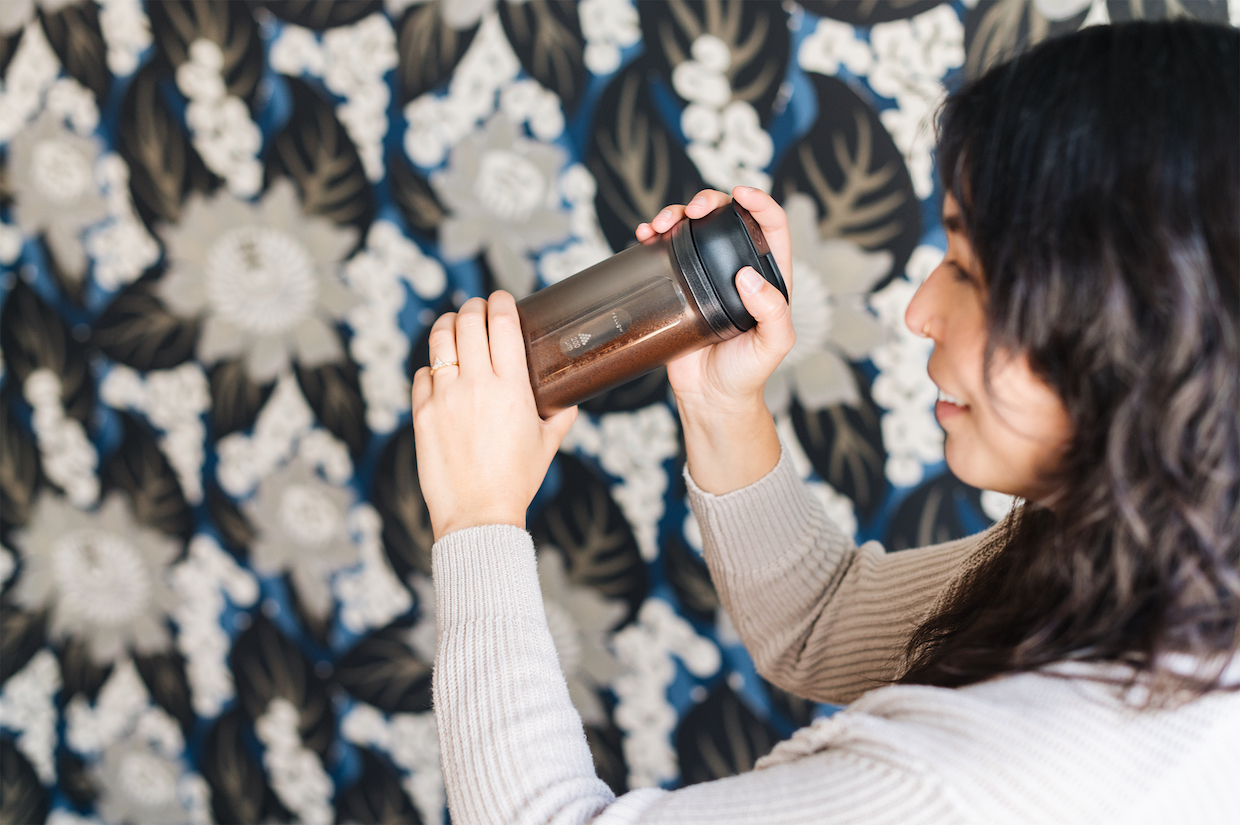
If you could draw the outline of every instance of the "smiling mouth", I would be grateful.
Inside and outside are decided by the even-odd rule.
[[[938,402],[945,402],[961,408],[966,408],[969,406],[960,399],[947,393],[940,389],[938,393]]]

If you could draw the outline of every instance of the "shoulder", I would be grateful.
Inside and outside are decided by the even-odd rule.
[[[1240,694],[1216,694],[1172,710],[1136,711],[1109,684],[1040,673],[1002,677],[960,689],[898,684],[869,692],[845,710],[797,733],[763,761],[764,767],[842,750],[884,762],[903,772],[933,777],[978,821],[1008,822],[1012,811],[1022,811],[1021,821],[1055,823],[1097,821],[1156,822],[1150,814],[1187,797],[1204,812],[1226,804],[1220,796],[1240,771],[1240,754],[1233,746],[1240,734]]]

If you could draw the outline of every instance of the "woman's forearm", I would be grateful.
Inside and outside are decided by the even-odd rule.
[[[717,495],[722,495],[749,485],[766,476],[778,463],[781,449],[774,423],[762,397],[758,396],[728,407],[679,401],[679,410],[684,432],[689,470],[694,480],[704,491]]]

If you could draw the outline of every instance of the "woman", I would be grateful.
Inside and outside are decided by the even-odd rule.
[[[942,392],[937,406],[949,468],[965,482],[1025,500],[1005,522],[980,536],[886,556],[874,543],[857,547],[830,522],[793,472],[762,399],[762,386],[794,342],[788,308],[775,289],[746,269],[736,282],[758,326],[745,335],[682,358],[667,368],[685,430],[687,483],[714,583],[760,671],[775,684],[809,699],[852,704],[781,743],[752,773],[673,791],[638,789],[617,800],[597,777],[547,630],[524,513],[576,411],[540,421],[533,408],[513,299],[502,292],[438,319],[429,339],[432,357],[459,364],[415,375],[414,410],[419,470],[434,529],[438,627],[435,704],[453,822],[753,823],[1235,822],[1240,732],[1240,389],[1240,36],[1233,30],[1184,22],[1092,28],[1042,45],[969,84],[944,105],[939,150],[948,250],[906,310],[907,325],[936,344],[927,370]],[[788,229],[781,208],[762,192],[739,187],[732,195],[760,222],[783,272],[790,272]],[[722,193],[705,192],[638,227],[639,240],[726,202]]]

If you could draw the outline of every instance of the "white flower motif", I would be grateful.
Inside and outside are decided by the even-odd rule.
[[[98,463],[98,456],[81,423],[75,419],[65,415],[61,399],[62,389],[59,377],[51,369],[41,368],[31,372],[24,383],[23,394],[33,409],[31,421],[38,443],[42,466],[49,479],[64,490],[72,503],[81,508],[92,506],[99,494],[99,481],[95,474]]]
[[[25,128],[27,121],[38,113],[45,93],[55,82],[61,67],[59,61],[47,40],[40,23],[32,18],[32,4],[23,9],[20,0],[16,3],[0,3],[0,31],[5,31],[4,25],[13,25],[13,30],[24,27],[19,45],[0,81],[0,144],[6,143]],[[11,153],[6,161],[6,168],[17,168]],[[6,12],[18,12],[11,19]]]
[[[352,497],[349,492],[322,480],[308,462],[298,458],[261,481],[255,497],[245,503],[244,508],[255,528],[256,536],[251,551],[251,565],[261,576],[288,573],[301,601],[312,615],[321,619],[330,612],[333,600],[329,584],[332,575],[342,568],[355,564],[359,557],[358,550],[350,539],[347,527],[348,510]]]
[[[520,298],[533,290],[535,271],[528,253],[565,240],[569,231],[567,216],[558,208],[559,198],[555,183],[566,156],[561,148],[519,137],[511,121],[501,113],[491,119],[483,132],[470,135],[454,149],[447,168],[432,175],[431,184],[449,211],[439,229],[442,255],[449,261],[467,260],[484,251],[486,260],[500,286]]]
[[[816,208],[810,197],[796,192],[788,197],[785,204],[791,234],[795,288],[790,304],[797,337],[795,346],[766,385],[766,401],[773,412],[785,410],[794,392],[803,406],[814,410],[837,404],[856,405],[860,400],[859,390],[845,359],[861,360],[890,337],[879,319],[866,310],[865,297],[870,288],[890,271],[892,258],[888,251],[867,252],[849,241],[838,239],[822,240],[818,233]]]
[[[139,0],[99,0],[100,9],[99,16],[100,27],[107,46],[107,62],[112,73],[121,77],[131,74],[137,69],[140,55],[152,42],[150,23]]]
[[[258,204],[246,203],[222,191],[208,198],[195,194],[187,201],[181,223],[161,230],[168,251],[169,271],[158,286],[158,294],[173,312],[185,317],[206,315],[196,354],[207,366],[223,359],[244,356],[249,378],[260,383],[269,382],[288,369],[294,359],[304,366],[316,366],[343,358],[343,350],[332,326],[357,302],[336,273],[339,262],[356,241],[356,231],[302,212],[292,182],[279,178]]]
[[[118,493],[107,496],[97,511],[85,513],[53,494],[44,493],[36,501],[28,526],[14,533],[13,543],[22,556],[24,568],[14,590],[15,601],[26,610],[52,609],[49,635],[56,640],[75,635],[85,643],[94,662],[101,665],[117,661],[128,649],[145,654],[167,650],[171,638],[165,621],[176,601],[165,580],[166,567],[179,552],[178,542],[135,521],[127,503]]]
[[[894,99],[898,107],[880,112],[880,118],[906,159],[918,198],[928,197],[933,192],[933,164],[931,154],[934,144],[933,113],[945,94],[941,79],[948,70],[961,66],[965,59],[963,26],[956,12],[948,6],[938,6],[911,19],[878,24],[872,28],[870,41],[876,61],[869,75],[870,86],[879,94]]]
[[[56,782],[56,770],[54,756],[57,737],[56,728],[58,719],[55,697],[62,684],[60,669],[56,657],[50,650],[42,649],[18,672],[9,677],[0,691],[0,726],[16,731],[15,745],[31,762],[40,781],[46,786]]]
[[[237,607],[249,607],[257,601],[259,591],[257,582],[249,571],[241,567],[210,536],[198,535],[191,540],[187,558],[172,568],[170,579],[178,600],[172,617],[178,626],[177,647],[186,659],[186,673],[190,688],[193,707],[198,715],[209,718],[218,715],[226,703],[235,696],[235,684],[227,660],[232,641],[219,622],[225,607],[225,595]]]
[[[66,129],[62,117],[49,111],[44,113],[30,129],[23,131],[12,139],[7,167],[14,193],[14,210],[17,224],[26,235],[44,234],[53,255],[64,273],[77,282],[85,276],[87,261],[81,238],[83,230],[108,216],[107,207],[96,186],[94,170],[100,147],[94,141]]]
[[[854,75],[862,76],[868,73],[874,60],[869,44],[857,37],[855,26],[828,18],[821,18],[816,25],[814,32],[804,39],[797,51],[797,60],[802,69],[830,76],[836,75],[841,65]]]
[[[283,804],[302,822],[308,825],[329,825],[333,820],[333,811],[330,802],[333,785],[318,756],[301,742],[299,730],[300,711],[288,700],[278,697],[271,701],[265,713],[256,720],[255,729],[258,738],[265,747],[263,763],[271,779],[272,788]]]
[[[358,536],[359,555],[361,563],[358,569],[342,572],[335,578],[335,590],[341,604],[341,624],[349,631],[360,634],[371,628],[384,626],[412,607],[412,597],[396,577],[384,553],[382,541],[382,520],[375,508],[362,502],[348,512],[348,529]]]
[[[512,82],[520,70],[520,62],[508,41],[496,14],[490,13],[484,17],[470,46],[459,63],[449,83],[447,95],[440,97],[429,91],[407,104],[404,112],[408,125],[404,139],[404,150],[414,162],[427,167],[437,166],[443,161],[449,150],[466,136],[472,134],[477,123],[495,112],[497,92]],[[447,3],[440,8],[457,7],[456,3]]]
[[[725,190],[739,184],[769,190],[770,176],[762,171],[773,158],[773,141],[762,128],[756,110],[746,101],[734,100],[730,81],[725,73],[732,63],[730,48],[715,35],[703,34],[696,38],[691,47],[692,58],[677,65],[672,74],[672,84],[679,95],[690,103],[682,113],[681,127],[689,141],[686,151],[708,183]]]
[[[256,156],[262,145],[261,132],[251,118],[243,100],[227,93],[223,77],[224,55],[219,45],[207,38],[198,38],[189,46],[189,60],[176,69],[177,86],[189,100],[185,119],[193,134],[193,144],[207,166],[226,181],[229,191],[239,197],[251,197],[261,188],[262,167]]]
[[[406,303],[405,283],[422,299],[435,298],[447,288],[446,273],[439,262],[425,255],[388,220],[376,220],[367,235],[367,247],[352,258],[344,268],[344,281],[365,301],[349,311],[346,320],[353,332],[349,345],[350,353],[361,368],[360,383],[366,406],[366,422],[374,432],[390,432],[398,425],[400,416],[410,409],[410,386],[405,370],[410,342],[399,326],[399,316]]]
[[[620,2],[616,0],[583,0],[578,5],[578,14],[586,46],[583,57],[586,67],[595,75],[609,74],[619,69],[621,50],[637,43],[641,36],[639,18],[636,7],[630,2]]]
[[[189,821],[190,813],[181,795],[181,780],[185,770],[177,752],[156,745],[140,734],[135,734],[105,749],[101,759],[91,772],[100,790],[96,811],[107,822],[135,822],[172,825]]]
[[[601,725],[606,724],[606,712],[597,695],[597,689],[608,685],[621,671],[620,665],[608,649],[608,633],[624,616],[627,608],[620,602],[606,598],[591,588],[574,585],[568,581],[562,556],[557,550],[543,549],[538,556],[538,571],[545,612],[552,637],[572,701],[586,724]]]
[[[676,614],[667,602],[651,597],[640,608],[636,622],[618,631],[612,639],[616,654],[625,671],[613,681],[612,688],[618,698],[614,716],[617,727],[625,733],[623,748],[629,771],[628,780],[630,788],[654,787],[679,775],[678,761],[669,737],[677,722],[676,712],[667,699],[667,689],[677,674],[671,657],[676,656],[690,673],[703,679],[717,672],[722,661],[718,648],[708,639],[698,636],[690,624]]]
[[[424,823],[443,825],[446,795],[440,762],[439,747],[434,712],[393,714],[388,720],[373,706],[357,702],[341,721],[341,735],[346,740],[362,746],[372,746],[389,753],[394,763],[408,773],[402,777],[401,784],[415,804]]]
[[[892,339],[875,350],[871,359],[880,372],[872,384],[872,394],[876,403],[886,409],[881,422],[884,445],[889,455],[885,471],[889,481],[898,486],[910,486],[922,481],[925,466],[943,460],[943,434],[932,413],[938,390],[926,373],[925,367],[934,343],[909,331],[903,321],[905,311],[917,287],[942,258],[942,251],[932,246],[923,245],[914,250],[905,271],[906,277],[896,279],[871,297],[871,305],[894,335]]]
[[[375,13],[352,25],[333,28],[323,35],[321,58],[308,58],[310,64],[321,62],[324,81],[329,90],[346,99],[335,110],[358,150],[367,178],[372,181],[381,180],[384,174],[382,143],[388,124],[386,110],[391,97],[383,76],[397,65],[396,36],[386,15]]]

